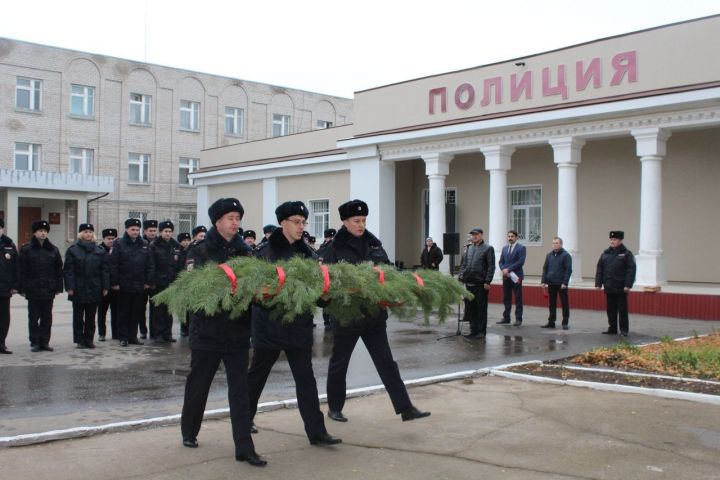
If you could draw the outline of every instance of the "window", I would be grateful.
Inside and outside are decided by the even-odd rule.
[[[311,236],[315,236],[317,238],[323,238],[324,232],[329,226],[329,200],[326,199],[322,200],[310,200],[309,203],[310,222],[309,229]]]
[[[199,163],[199,159],[193,158],[180,157],[179,162],[179,183],[182,185],[192,185],[193,181],[188,177],[190,173],[192,173],[198,169]]]
[[[78,148],[70,147],[70,173],[76,174],[89,175],[93,175],[93,164],[94,152],[92,149]]]
[[[316,128],[319,129],[324,129],[331,128],[333,125],[333,123],[328,121],[321,120],[317,120],[316,123]]]
[[[180,125],[181,129],[196,131],[199,131],[200,127],[199,121],[200,111],[200,103],[191,101],[181,100],[180,113]]]
[[[14,151],[15,164],[14,168],[17,170],[25,170],[34,171],[39,170],[40,152],[40,145],[36,144],[24,143],[17,142],[15,145],[15,153]]]
[[[288,135],[290,132],[290,116],[286,115],[282,115],[274,114],[272,123],[273,127],[273,132],[272,136],[276,137]]]
[[[21,77],[17,77],[16,86],[16,108],[25,110],[36,111],[41,111],[41,89],[42,81],[37,79],[33,79]]]
[[[71,115],[83,117],[94,117],[94,87],[78,85],[71,85]]]
[[[130,123],[142,125],[151,125],[151,113],[152,97],[148,95],[132,93],[130,96]]]
[[[129,162],[128,183],[149,183],[149,179],[148,175],[150,155],[146,154],[133,153],[129,153]]]
[[[135,218],[140,220],[142,225],[149,215],[149,212],[137,211],[131,211],[129,212],[128,213],[128,218]]]
[[[196,214],[192,212],[179,212],[178,227],[178,233],[191,233],[192,229],[196,224]]]
[[[529,187],[513,188],[509,189],[509,198],[510,202],[509,215],[509,220],[510,228],[518,231],[518,239],[529,245],[535,244],[539,246],[542,242],[542,189],[539,187]]]
[[[225,134],[238,136],[242,135],[243,131],[243,109],[230,107],[225,107]]]

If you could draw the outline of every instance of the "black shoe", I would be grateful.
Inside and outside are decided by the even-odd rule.
[[[128,345],[129,344],[138,345],[144,345],[144,343],[139,341],[137,338],[134,338],[132,339],[127,340]],[[141,338],[144,338],[142,335]]]
[[[503,319],[503,320],[496,322],[496,324],[509,324],[511,323],[509,319],[507,320]]]
[[[254,422],[251,425],[250,430],[251,434],[256,434],[258,433],[258,429]]]
[[[515,321],[515,323],[513,323],[513,326],[520,326],[522,325],[522,321]]]
[[[76,348],[79,349],[86,349],[89,347],[83,342],[79,342],[81,343],[77,343]]]
[[[608,329],[607,331],[603,331],[602,334],[609,334],[616,335],[618,332],[615,330]]]
[[[156,337],[153,341],[154,344],[164,344],[168,343],[168,342],[164,340],[164,339],[160,337]]]
[[[401,413],[402,421],[408,421],[425,417],[432,415],[430,412],[423,412],[419,410],[414,406],[412,406],[406,410]]]
[[[138,338],[145,340],[143,339],[147,339],[147,334],[145,333],[141,333],[140,337]]]
[[[168,337],[167,338],[163,338],[164,341],[168,343],[173,343],[177,342],[176,338]]]
[[[31,352],[37,352],[41,351],[41,347],[40,346],[36,344],[32,344],[31,347]]]
[[[263,467],[267,465],[267,461],[261,457],[255,452],[250,452],[248,453],[236,455],[236,460],[241,462],[245,461],[249,463],[250,465],[258,467]]]
[[[552,323],[548,322],[548,323],[542,326],[541,327],[541,328],[554,329],[556,328],[554,323]]]
[[[104,342],[106,341],[106,337],[104,335],[101,335],[98,337],[98,341]]]
[[[47,344],[42,344],[44,345],[40,345],[40,350],[51,352],[55,351],[53,350],[55,349],[51,347]]]
[[[565,324],[563,324],[562,327],[563,330],[567,330],[569,329],[569,325]]]
[[[86,344],[86,348],[90,349],[94,349],[96,348],[95,344],[91,342],[87,342]]]
[[[620,334],[621,336],[626,337],[628,336],[628,332],[624,331],[621,331]]]
[[[331,436],[329,433],[326,432],[319,434],[309,438],[310,443],[313,445],[334,445],[342,443],[342,439]]]
[[[0,354],[12,354],[13,352],[7,349],[5,345],[3,344],[4,345],[0,345]]]
[[[120,342],[120,346],[125,347],[129,346],[128,345],[128,341],[126,340],[121,340]]]
[[[469,339],[483,339],[485,338],[485,334],[477,332],[476,333],[472,333],[465,335],[463,335],[464,338]]]
[[[196,448],[198,447],[198,443],[196,439],[197,438],[183,438],[182,444],[186,447],[191,448]]]
[[[327,414],[329,418],[335,421],[342,422],[347,422],[349,418],[345,417],[341,411],[337,411],[329,410]]]

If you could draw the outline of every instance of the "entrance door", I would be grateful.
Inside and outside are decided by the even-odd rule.
[[[29,242],[32,237],[32,223],[41,219],[42,211],[40,207],[19,207],[18,237],[17,243],[18,247]]]

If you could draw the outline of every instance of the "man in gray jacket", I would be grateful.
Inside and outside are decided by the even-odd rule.
[[[495,256],[493,247],[484,242],[484,233],[481,228],[477,227],[470,230],[471,242],[463,251],[459,275],[459,279],[474,296],[472,301],[465,300],[465,319],[470,322],[471,332],[465,338],[485,339],[487,323],[488,294],[495,270]]]
[[[555,328],[557,304],[557,296],[560,296],[562,308],[562,328],[566,331],[569,327],[569,319],[568,286],[572,271],[572,259],[569,253],[563,247],[563,242],[561,238],[555,237],[552,241],[552,251],[547,254],[543,267],[541,282],[549,297],[549,315],[547,323],[540,328]]]

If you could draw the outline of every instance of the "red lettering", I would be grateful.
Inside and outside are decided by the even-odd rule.
[[[557,65],[557,86],[550,86],[550,68],[547,67],[543,68],[542,75],[542,88],[543,96],[549,96],[561,94],[563,100],[568,98],[568,91],[566,83],[565,70],[565,65]]]
[[[481,105],[485,106],[489,105],[491,95],[490,91],[494,88],[494,100],[497,105],[502,103],[502,77],[492,77],[484,80],[483,85],[483,97],[481,101]]]
[[[456,106],[462,110],[466,110],[470,108],[474,102],[475,98],[475,91],[472,85],[468,83],[464,83],[456,88],[454,99]],[[466,98],[463,102],[463,97],[465,95]]]
[[[524,92],[526,101],[532,99],[532,71],[525,71],[522,76],[519,83],[517,81],[517,74],[512,74],[510,83],[511,101],[513,102],[517,101]]]
[[[615,71],[610,84],[612,86],[619,85],[627,72],[628,78],[628,83],[632,83],[637,81],[637,64],[636,51],[630,51],[628,52],[623,52],[616,55],[612,58],[612,66]]]
[[[440,109],[441,113],[447,113],[447,91],[446,87],[440,87],[429,90],[429,114],[435,114],[435,97],[440,96]]]
[[[583,70],[583,61],[576,61],[576,91],[584,91],[591,79],[593,80],[593,88],[601,88],[601,59],[597,57],[592,59],[586,70]]]

